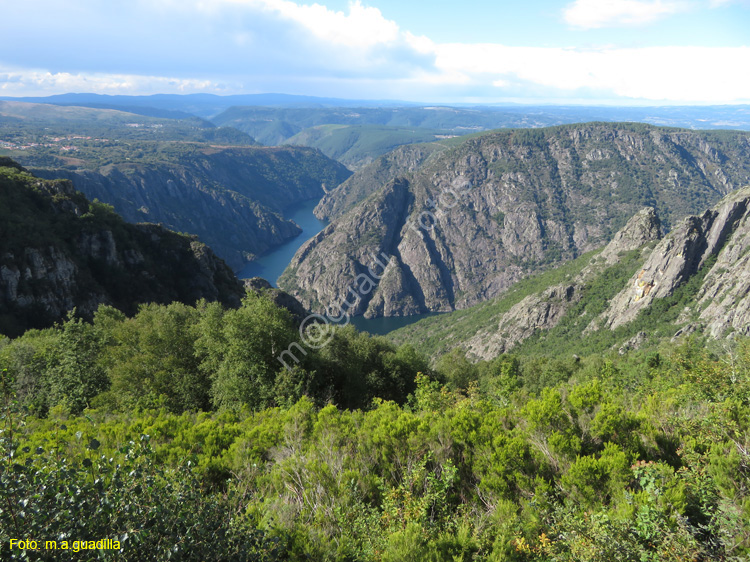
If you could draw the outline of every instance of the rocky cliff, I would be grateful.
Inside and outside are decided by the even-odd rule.
[[[667,230],[683,216],[707,207],[750,179],[750,134],[737,132],[701,132],[659,128],[645,125],[596,123],[543,129],[498,131],[463,140],[434,156],[405,158],[405,174],[396,174],[397,166],[386,166],[371,177],[392,178],[376,190],[354,177],[327,196],[318,213],[329,217],[343,211],[324,231],[300,249],[280,281],[281,287],[298,297],[305,306],[319,313],[346,300],[351,288],[362,294],[350,312],[367,316],[394,316],[464,308],[502,294],[517,281],[605,244],[643,206],[655,207]],[[369,291],[360,290],[356,280],[372,263],[372,254],[390,256],[385,273]],[[418,146],[401,149],[413,155]]]
[[[283,209],[296,203],[321,196],[350,175],[346,168],[312,149],[291,147],[279,148],[227,147],[221,148],[198,145],[188,152],[182,147],[173,154],[163,148],[160,156],[149,160],[117,162],[91,168],[30,168],[36,175],[49,179],[63,178],[71,180],[86,196],[112,205],[127,221],[159,223],[172,230],[198,235],[235,269],[241,268],[245,262],[300,234],[299,226],[281,216]]]
[[[342,215],[363,200],[389,182],[416,170],[424,164],[427,159],[447,148],[439,143],[429,143],[416,145],[402,146],[376,159],[337,187],[327,192],[316,207],[314,213],[319,219],[330,221]]]
[[[611,302],[607,310],[592,324],[591,329],[603,327],[613,330],[634,320],[638,314],[656,301],[673,295],[677,289],[699,274],[703,277],[699,290],[680,316],[679,322],[688,324],[684,330],[692,331],[706,329],[711,336],[720,337],[732,332],[750,334],[750,263],[747,251],[750,247],[750,186],[731,193],[718,205],[699,216],[689,216],[681,223],[655,248],[643,265]]]
[[[643,247],[647,244],[661,238],[660,222],[653,208],[645,208],[634,216],[626,225],[601,252],[596,254],[582,270],[564,283],[558,283],[522,299],[488,327],[479,329],[476,334],[465,343],[465,348],[474,356],[485,359],[493,358],[501,353],[508,352],[522,342],[540,331],[550,330],[556,326],[582,297],[591,281],[619,260],[623,254]]]
[[[0,159],[0,333],[15,335],[29,328],[43,327],[61,319],[74,307],[81,316],[90,317],[101,303],[110,304],[128,313],[135,312],[139,303],[179,301],[192,304],[203,298],[233,306],[238,306],[245,290],[227,265],[206,246],[194,238],[174,233],[152,224],[128,225],[106,205],[90,202],[67,181],[36,178],[8,159]]]
[[[468,309],[424,320],[389,335],[400,342],[406,341],[437,353],[461,346],[474,358],[489,359],[518,347],[527,352],[584,351],[628,350],[693,333],[719,338],[750,335],[750,188],[744,187],[733,192],[711,209],[699,215],[687,217],[659,242],[659,223],[652,209],[645,209],[636,215],[603,250],[524,282],[520,295],[510,294]]]

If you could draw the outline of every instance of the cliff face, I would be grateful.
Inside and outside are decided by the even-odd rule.
[[[294,294],[307,309],[327,310],[337,318],[341,316],[341,306],[352,315],[365,314],[371,296],[370,291],[360,287],[365,280],[357,276],[368,275],[377,284],[376,277],[383,276],[381,283],[385,287],[390,281],[393,267],[389,263],[391,249],[396,245],[412,199],[408,181],[398,180],[389,183],[373,197],[372,204],[361,213],[353,213],[330,225],[302,246],[295,255],[290,265],[279,280],[279,286],[283,289],[294,281],[297,290]],[[346,252],[326,254],[324,249],[330,245],[339,248],[345,248]],[[416,303],[412,308],[415,312],[419,310]],[[384,276],[382,267],[377,262],[386,267]]]
[[[550,330],[555,327],[580,299],[586,290],[586,285],[607,268],[616,263],[622,255],[661,238],[660,222],[653,208],[645,208],[634,216],[626,225],[600,253],[574,277],[565,283],[553,285],[542,291],[528,296],[512,307],[497,322],[486,328],[478,330],[476,334],[465,343],[466,349],[474,356],[484,359],[491,359],[502,353],[510,351],[517,345],[540,331]]]
[[[416,170],[422,166],[428,158],[432,157],[447,148],[437,143],[431,143],[400,147],[378,158],[345,181],[339,186],[327,192],[316,207],[314,213],[319,219],[330,221],[340,216],[387,183]]]
[[[208,247],[194,239],[174,233],[152,224],[129,225],[103,204],[92,204],[67,181],[50,181],[36,178],[3,159],[0,163],[0,207],[3,216],[0,225],[0,333],[15,335],[29,328],[49,326],[75,307],[80,315],[90,316],[101,303],[110,304],[128,313],[135,313],[138,303],[179,301],[192,304],[202,298],[232,306],[238,306],[245,290],[228,267]]]
[[[345,299],[349,288],[372,261],[369,255],[383,253],[392,257],[382,278],[350,311],[355,314],[396,316],[464,308],[501,294],[520,279],[604,245],[643,206],[653,206],[668,228],[684,215],[705,208],[750,179],[750,134],[682,131],[641,125],[596,123],[539,130],[516,130],[495,132],[460,141],[456,146],[424,159],[413,154],[418,147],[405,147],[402,153],[408,173],[370,193],[356,175],[328,195],[317,211],[324,216],[340,214],[321,234],[300,249],[280,283],[283,288],[298,297],[305,306],[319,312]],[[381,158],[380,175],[369,169],[372,178],[395,176],[398,166],[385,166]]]
[[[660,241],[659,222],[652,209],[642,209],[606,247],[583,265],[574,263],[566,265],[573,273],[560,269],[548,272],[532,280],[535,290],[506,295],[468,309],[424,320],[390,335],[395,340],[424,346],[429,341],[433,352],[446,351],[456,346],[464,348],[473,358],[491,359],[531,340],[531,350],[545,352],[576,347],[575,353],[592,341],[589,351],[625,350],[695,332],[719,339],[750,333],[750,188],[745,186],[728,195],[717,205],[700,215],[687,217]]]
[[[690,216],[675,228],[653,251],[625,288],[612,300],[608,308],[591,328],[605,327],[613,330],[634,320],[640,312],[653,304],[655,300],[671,296],[678,287],[682,286],[705,267],[711,267],[705,273],[699,290],[680,317],[681,323],[687,323],[689,331],[704,329],[713,337],[721,337],[732,332],[750,334],[750,295],[749,256],[747,251],[750,246],[750,186],[730,194],[718,205],[699,216]]]
[[[86,196],[112,205],[127,221],[159,223],[172,230],[194,234],[209,245],[235,269],[241,268],[245,262],[277,246],[299,234],[301,229],[295,224],[279,215],[286,206],[321,196],[325,189],[334,187],[351,175],[343,166],[310,149],[296,148],[218,148],[204,147],[178,158],[166,157],[161,161],[110,164],[94,169],[31,168],[36,175],[49,179],[62,178],[71,180]]]

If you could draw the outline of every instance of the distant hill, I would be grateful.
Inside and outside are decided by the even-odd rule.
[[[131,96],[113,96],[93,94],[65,94],[45,97],[1,98],[12,101],[118,110],[151,117],[181,120],[194,116],[241,130],[266,145],[297,144],[318,148],[326,155],[339,160],[353,170],[360,168],[379,156],[400,145],[433,140],[429,135],[461,135],[500,128],[534,128],[593,121],[620,122],[640,122],[654,125],[702,129],[750,130],[750,105],[621,107],[615,106],[535,106],[512,104],[483,105],[418,103],[386,100],[357,100],[268,93],[221,96],[210,94]]]
[[[187,114],[178,119],[130,113],[123,108],[115,109],[19,102],[15,101],[0,101],[0,140],[38,142],[44,138],[65,135],[74,135],[123,140],[157,140],[210,142],[248,146],[259,144],[251,137],[233,128],[217,126],[203,119]]]
[[[316,108],[296,107],[249,107],[235,106],[213,118],[212,122],[221,126],[230,126],[249,134],[264,144],[278,144],[306,129],[326,125],[375,125],[383,127],[426,129],[433,131],[449,131],[453,134],[466,134],[505,126],[524,127],[534,127],[569,122],[551,114],[538,114],[534,111],[509,111],[505,108],[462,108],[442,106],[376,107],[320,107]],[[285,139],[278,136],[281,131],[291,133]]]
[[[439,151],[418,155],[419,144],[399,149],[402,160],[385,158],[362,170],[327,196],[326,202],[339,193],[340,206],[329,209],[335,218],[324,231],[301,247],[279,281],[279,286],[297,297],[307,307],[319,313],[349,299],[352,314],[370,317],[397,316],[461,309],[501,295],[521,279],[568,261],[607,243],[635,212],[645,206],[654,207],[667,231],[686,215],[704,209],[735,189],[750,182],[750,133],[668,129],[639,124],[594,123],[541,129],[502,130],[449,141]],[[353,284],[381,252],[392,257],[384,274],[356,300],[348,296]],[[383,179],[382,184],[356,180],[358,175]],[[361,190],[350,198],[352,188]]]
[[[28,329],[50,326],[75,308],[80,315],[89,318],[101,303],[110,304],[130,314],[135,312],[138,304],[148,302],[169,303],[175,301],[193,304],[199,299],[219,301],[229,306],[238,306],[245,291],[230,269],[207,246],[188,236],[177,234],[152,224],[128,224],[106,205],[89,201],[67,181],[52,181],[36,178],[10,159],[0,157],[0,333],[15,336]]]
[[[409,106],[410,102],[353,100],[297,95],[271,93],[230,95],[223,96],[211,94],[159,94],[143,96],[115,95],[108,95],[85,93],[70,93],[43,97],[0,97],[0,100],[100,108],[115,108],[136,113],[156,110],[170,112],[176,117],[178,113],[189,114],[205,118],[210,118],[233,106],[310,107],[332,107],[396,105]],[[168,117],[170,113],[153,116]]]
[[[340,160],[352,169],[357,169],[399,145],[416,142],[420,135],[455,136],[501,128],[535,128],[594,121],[619,122],[641,122],[654,125],[683,127],[694,129],[725,129],[750,130],[750,106],[672,107],[601,107],[567,106],[449,106],[440,105],[357,106],[342,104],[338,107],[321,106],[317,107],[232,107],[211,119],[218,125],[234,127],[252,136],[264,144],[293,143],[320,148],[326,155]]]
[[[237,270],[249,260],[300,234],[299,226],[279,215],[287,206],[321,196],[347,178],[351,173],[342,165],[311,148],[257,148],[252,138],[232,128],[215,126],[197,118],[186,120],[166,120],[135,115],[118,111],[0,101],[0,153],[13,157],[42,177],[49,179],[67,178],[89,197],[111,204],[127,221],[160,223],[173,230],[196,234]]]
[[[421,128],[393,127],[374,125],[322,125],[305,129],[282,142],[286,145],[299,145],[317,148],[327,156],[337,160],[354,171],[370,163],[379,156],[388,153],[402,145],[429,142],[452,135],[448,132]]]

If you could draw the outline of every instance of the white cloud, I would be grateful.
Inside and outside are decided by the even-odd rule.
[[[649,24],[667,16],[677,13],[686,9],[686,4],[681,1],[659,0],[576,0],[564,10],[563,15],[566,22],[575,27],[585,29]]]
[[[366,48],[381,44],[392,43],[399,39],[399,27],[395,22],[385,19],[377,8],[363,6],[359,1],[349,4],[349,14],[338,11],[332,11],[318,4],[308,5],[300,5],[284,0],[262,0],[262,2],[282,15],[302,25],[311,31],[317,37],[338,45]]]
[[[221,93],[280,90],[297,93],[377,98],[432,100],[457,98],[488,99],[536,97],[548,100],[581,99],[628,99],[683,103],[746,103],[750,101],[750,73],[737,72],[750,58],[750,48],[655,47],[651,48],[586,50],[551,48],[514,47],[495,44],[434,44],[436,68],[416,70],[409,75],[378,78],[363,76],[245,76],[238,74],[219,81],[202,78],[169,77],[140,74],[51,72],[43,70],[27,70],[0,66],[0,95],[43,95],[72,91],[114,94],[184,93],[204,92]]]
[[[463,72],[478,80],[503,86],[513,83],[547,88],[550,95],[580,91],[599,92],[621,97],[659,101],[731,103],[750,100],[750,73],[737,72],[750,58],[750,47],[718,48],[690,47],[661,47],[626,49],[583,50],[552,48],[511,47],[495,44],[444,44],[437,47],[437,67],[448,75]]]
[[[105,94],[181,93],[208,92],[221,93],[227,87],[213,81],[202,79],[187,79],[170,77],[120,74],[51,72],[43,70],[13,69],[0,66],[0,92],[7,96],[17,95],[22,96],[47,95],[51,93],[74,92],[93,92]]]
[[[321,40],[337,45],[363,49],[373,47],[377,45],[393,43],[402,38],[397,22],[384,18],[379,9],[364,5],[358,0],[349,3],[347,13],[332,10],[321,4],[300,4],[287,0],[215,0],[208,2],[198,0],[195,5],[200,10],[207,13],[217,13],[223,5],[231,5],[241,10],[252,11],[262,10],[266,12],[275,14],[286,20],[294,22]],[[162,0],[162,2],[172,2],[172,0]]]
[[[533,97],[545,101],[572,99],[636,99],[657,101],[722,103],[745,102],[750,98],[750,73],[738,71],[750,61],[750,47],[722,48],[681,47],[569,49],[550,47],[513,47],[496,43],[480,44],[438,43],[427,37],[414,35],[363,2],[355,1],[339,12],[318,4],[305,4],[287,0],[141,0],[105,3],[94,0],[70,0],[63,6],[56,0],[26,0],[9,4],[6,10],[8,25],[0,38],[0,92],[4,95],[42,95],[70,91],[135,94],[189,92],[237,93],[271,91],[338,97],[452,101]],[[581,26],[642,22],[680,9],[687,0],[578,0],[568,8],[585,10],[571,17]],[[40,15],[34,26],[11,25],[32,10]],[[90,10],[97,18],[83,17]],[[706,8],[710,0],[700,0]]]

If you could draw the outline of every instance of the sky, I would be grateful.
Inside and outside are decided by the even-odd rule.
[[[269,92],[370,100],[397,100],[440,103],[532,103],[637,105],[750,103],[750,0],[481,0],[415,2],[407,0],[323,0],[319,3],[283,0],[0,0],[0,96],[40,96],[72,92],[113,94],[196,93],[232,94]]]

